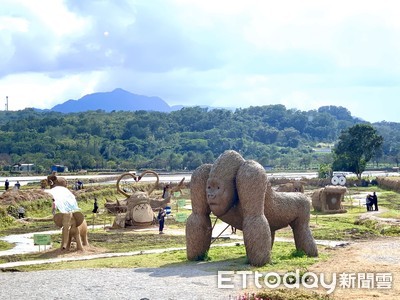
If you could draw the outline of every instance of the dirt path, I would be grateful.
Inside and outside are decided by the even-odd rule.
[[[318,263],[309,268],[309,272],[321,273],[331,277],[333,273],[336,273],[338,284],[334,294],[335,299],[397,299],[400,294],[400,237],[386,237],[370,240],[351,242],[348,246],[340,248],[332,248],[332,255],[330,259],[326,261]],[[351,195],[354,203],[352,204],[360,206],[365,212],[361,214],[360,219],[372,219],[380,222],[400,225],[400,220],[396,219],[383,218],[378,215],[388,210],[381,206],[378,211],[366,211],[365,201],[368,192]],[[349,288],[340,287],[339,278],[342,274],[354,274],[355,278],[354,284],[351,284]],[[385,276],[391,280],[391,286],[387,289],[382,287],[377,281],[380,275]],[[367,280],[363,280],[362,276],[366,276]],[[368,288],[373,284],[374,288]]]
[[[309,268],[309,272],[314,272],[319,274],[323,273],[327,276],[332,276],[333,272],[337,274],[337,280],[339,285],[339,274],[350,273],[354,273],[356,279],[353,286],[350,288],[337,287],[334,293],[335,299],[397,299],[400,294],[400,237],[388,237],[374,240],[355,242],[344,248],[332,248],[333,254],[329,260],[318,263]],[[379,273],[391,276],[391,288],[387,289],[379,288],[377,282]],[[372,275],[374,279],[364,281],[364,288],[360,288],[359,282],[365,273],[367,279]],[[374,288],[366,288],[369,282],[374,282]]]

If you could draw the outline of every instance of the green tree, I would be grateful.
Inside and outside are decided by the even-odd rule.
[[[333,150],[334,154],[334,159],[332,167],[335,172],[339,170],[344,171],[354,172],[360,180],[361,178],[361,174],[365,169],[366,165],[376,153],[378,153],[383,143],[383,137],[377,134],[377,131],[370,124],[357,124],[342,132],[339,138],[339,141]]]
[[[330,175],[331,177],[332,172],[331,165],[327,164],[321,164],[319,165],[318,174],[318,178],[323,178],[321,179],[328,178]]]
[[[157,168],[169,170],[192,170],[202,163],[212,163],[220,154],[229,149],[238,151],[247,159],[254,159],[263,165],[284,168],[315,168],[322,163],[331,165],[333,161],[333,153],[312,153],[307,149],[319,142],[330,144],[338,140],[339,133],[356,124],[363,123],[360,119],[351,117],[350,113],[346,108],[331,106],[305,112],[294,109],[287,109],[282,105],[269,105],[232,110],[189,107],[168,113],[140,111],[113,111],[109,113],[101,110],[64,114],[53,112],[28,109],[21,111],[0,111],[0,153],[9,157],[9,163],[0,162],[0,167],[7,168],[16,163],[34,163],[47,171],[54,164],[65,164],[71,170],[109,168],[113,166],[123,169],[139,169]],[[376,152],[369,162],[400,164],[400,123],[385,122],[373,123],[374,127],[383,138],[382,153]]]
[[[182,164],[183,158],[182,160],[182,155],[174,153],[171,153],[169,157],[169,165],[171,170],[181,170],[182,168]]]

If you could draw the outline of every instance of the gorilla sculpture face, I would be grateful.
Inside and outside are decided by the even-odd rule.
[[[207,198],[208,204],[210,208],[214,215],[219,216],[223,215],[233,206],[234,198],[233,190],[230,185],[228,189],[226,182],[223,182],[215,178],[209,178],[207,181]]]

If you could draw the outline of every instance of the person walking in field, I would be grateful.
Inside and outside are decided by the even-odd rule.
[[[374,193],[373,191],[373,195],[371,196],[372,200],[372,205],[374,206],[374,210],[377,211],[378,211],[378,198],[375,191]]]
[[[157,219],[158,219],[159,223],[159,234],[164,234],[163,229],[164,229],[164,225],[166,213],[164,209],[164,208],[161,207],[159,211]]]
[[[9,183],[8,179],[6,179],[5,184],[5,190],[6,192],[9,188]]]
[[[97,214],[98,212],[99,207],[98,206],[97,198],[95,198],[94,203],[94,207],[92,211],[92,213]]]
[[[169,197],[170,193],[170,186],[167,184],[163,189],[163,191],[162,198],[165,199]]]

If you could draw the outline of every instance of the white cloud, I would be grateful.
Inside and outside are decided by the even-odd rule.
[[[101,72],[93,72],[91,73],[65,76],[62,78],[51,78],[43,74],[35,74],[27,73],[9,76],[0,81],[0,89],[4,94],[4,99],[8,95],[9,106],[9,110],[19,110],[28,107],[33,107],[43,109],[50,108],[57,104],[70,99],[77,99],[89,93],[97,92],[97,83],[103,75]]]
[[[0,83],[1,97],[9,96],[10,109],[19,109],[30,106],[49,108],[70,98],[76,99],[87,93],[112,90],[121,87],[134,93],[161,97],[170,104],[209,105],[223,107],[278,104],[303,110],[315,109],[322,105],[335,105],[347,107],[355,116],[362,116],[371,121],[387,120],[400,121],[400,117],[393,113],[399,106],[395,100],[399,90],[400,66],[400,19],[398,13],[400,6],[397,1],[322,1],[318,0],[296,1],[223,0],[219,1],[195,0],[136,0],[104,1],[44,0],[40,1],[20,0],[3,0],[0,9]],[[382,100],[390,104],[373,109]]]

